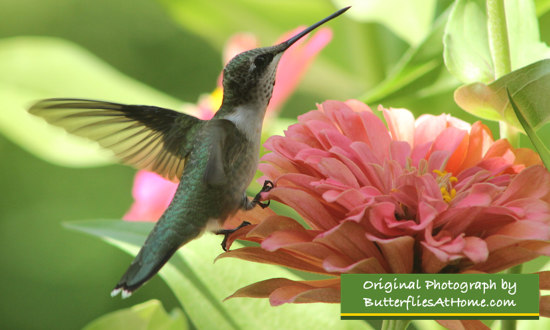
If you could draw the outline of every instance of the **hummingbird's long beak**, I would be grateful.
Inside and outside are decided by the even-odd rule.
[[[287,49],[294,43],[301,38],[306,35],[310,32],[318,27],[323,24],[342,14],[350,8],[352,6],[349,6],[339,10],[331,15],[312,25],[296,35],[284,42],[279,45],[283,46],[281,49],[281,52],[286,50]]]

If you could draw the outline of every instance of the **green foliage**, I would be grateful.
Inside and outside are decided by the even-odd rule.
[[[528,136],[538,152],[543,162],[547,169],[550,169],[550,151],[540,138],[536,133],[534,129],[524,115],[524,112],[528,112],[528,109],[521,110],[511,96],[509,90],[506,90],[509,101],[514,112]]]
[[[478,82],[462,86],[455,91],[455,102],[465,110],[481,118],[498,121],[505,121],[521,129],[521,125],[517,120],[507,96],[506,90],[508,89],[521,109],[526,121],[535,129],[539,128],[550,120],[550,99],[539,96],[545,94],[550,88],[550,60],[542,60],[512,72],[489,84]]]
[[[444,41],[444,54],[445,63],[448,69],[456,78],[465,83],[479,81],[488,82],[494,79],[493,65],[489,48],[488,33],[486,27],[485,0],[471,1],[463,1],[459,0],[455,4],[445,28]]]
[[[314,328],[349,329],[367,328],[366,323],[358,321],[339,321],[339,305],[329,304],[286,305],[275,308],[270,307],[266,300],[244,299],[235,298],[223,301],[228,296],[241,287],[263,279],[280,277],[292,279],[301,279],[294,274],[280,267],[252,263],[235,259],[212,262],[221,251],[219,247],[220,238],[213,235],[205,235],[199,240],[193,241],[178,251],[162,269],[159,274],[170,287],[184,308],[189,318],[197,329],[254,329],[263,328],[267,325],[273,329],[286,329],[306,326]],[[65,223],[67,227],[99,237],[113,245],[135,256],[154,224],[146,223],[106,220],[91,220]]]
[[[404,88],[413,84],[418,84],[422,78],[440,68],[441,60],[440,55],[443,48],[440,40],[442,37],[447,15],[444,12],[434,23],[430,30],[420,42],[417,46],[411,46],[395,65],[392,71],[386,78],[374,88],[367,92],[367,94],[361,97],[367,104],[375,103],[391,97],[396,93],[403,92]],[[417,90],[419,86],[417,86],[413,91]]]
[[[444,52],[445,64],[450,72],[463,83],[479,82],[488,83],[494,80],[496,76],[494,58],[491,52],[487,26],[488,22],[485,0],[460,0],[455,3],[445,29],[444,42]],[[534,5],[532,1],[515,0],[506,2],[506,20],[508,35],[502,37],[508,39],[512,71],[549,56],[550,52],[547,46],[540,42],[539,29]]]
[[[370,22],[376,22],[385,26],[396,35],[412,46],[416,46],[425,40],[425,36],[429,34],[432,29],[432,24],[436,10],[436,0],[411,0],[407,1],[395,0],[376,0],[372,1],[352,0],[333,0],[337,7],[353,6],[353,10],[349,12],[349,16],[359,21]]]
[[[537,16],[541,16],[550,10],[550,0],[536,0],[535,3],[536,10]]]
[[[377,47],[375,52],[371,52],[369,55],[377,54],[379,63],[387,61],[389,65],[379,81],[362,93],[359,98],[368,104],[381,103],[395,107],[405,107],[410,109],[418,115],[425,112],[436,113],[447,112],[459,117],[464,117],[463,113],[457,112],[457,108],[454,104],[444,101],[458,85],[458,81],[451,76],[444,68],[442,55],[443,47],[441,42],[446,24],[448,20],[450,2],[444,1],[437,2],[418,0],[405,3],[401,2],[383,1],[365,2],[357,1],[350,17],[362,22],[377,22],[387,29],[392,31],[404,41],[403,47],[398,47],[396,42],[380,31],[377,35],[366,37],[373,39],[380,38],[385,40],[384,46],[374,45],[368,46]],[[402,24],[416,19],[418,24]],[[385,47],[389,47],[391,53],[384,53]],[[418,11],[422,11],[421,15],[412,15]],[[334,1],[341,5],[345,1]],[[371,71],[366,75],[373,76]]]
[[[63,130],[49,126],[42,120],[28,114],[25,110],[33,101],[43,98],[63,95],[73,97],[112,100],[119,100],[120,102],[154,104],[171,108],[177,108],[180,102],[118,72],[85,50],[69,42],[58,39],[39,37],[18,37],[0,40],[0,106],[4,109],[0,113],[0,125],[4,134],[21,146],[47,160],[64,166],[88,166],[108,163],[110,160],[106,151],[98,149],[97,144],[75,136],[67,135]]]
[[[460,81],[467,84],[458,88],[455,92],[455,101],[461,108],[478,117],[499,122],[501,137],[507,137],[513,145],[519,146],[517,131],[521,126],[507,96],[506,89],[510,92],[518,106],[529,128],[538,129],[548,121],[550,115],[547,98],[541,96],[546,94],[550,83],[548,75],[549,61],[544,59],[550,57],[550,48],[540,40],[539,26],[536,14],[545,12],[546,5],[541,2],[536,5],[531,1],[514,0],[506,1],[459,0],[455,3],[445,30],[444,43],[444,55],[447,68]],[[533,140],[534,135],[529,134],[533,144],[540,142]]]
[[[228,36],[235,33],[249,30],[252,25],[256,34],[274,39],[279,36],[281,27],[285,29],[293,29],[296,24],[308,25],[304,21],[310,21],[314,22],[327,13],[333,11],[334,7],[329,2],[312,0],[298,1],[280,1],[267,3],[258,1],[237,0],[221,3],[215,0],[190,0],[186,1],[170,0],[158,0],[161,4],[167,8],[167,12],[182,26],[207,40],[217,47],[225,44]]]
[[[184,315],[177,308],[169,314],[163,309],[161,301],[156,300],[151,300],[144,303],[136,305],[132,307],[107,314],[95,320],[86,326],[83,330],[113,330],[122,329],[145,330],[184,330],[188,328]]]

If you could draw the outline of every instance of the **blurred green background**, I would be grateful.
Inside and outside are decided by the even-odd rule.
[[[1,0],[0,5],[0,184],[2,190],[0,201],[0,294],[0,329],[75,329],[108,312],[157,297],[168,311],[177,306],[177,301],[158,276],[128,300],[112,299],[108,294],[131,260],[129,256],[97,239],[64,229],[61,222],[80,219],[119,218],[129,209],[134,169],[118,165],[94,166],[109,163],[89,146],[81,147],[78,140],[67,145],[62,134],[27,116],[24,109],[36,99],[47,97],[84,97],[176,107],[183,101],[194,103],[201,94],[212,91],[222,67],[221,53],[225,41],[232,33],[244,31],[256,33],[263,45],[270,45],[284,32],[300,25],[310,24],[327,15],[347,1],[302,1],[284,0],[273,2],[246,0],[221,1],[175,0]],[[446,10],[452,1],[414,1],[423,5],[416,9],[423,23],[412,35],[401,34],[388,20],[400,21],[399,15],[411,14],[398,8],[379,17],[342,18],[330,23],[334,33],[333,40],[323,51],[283,110],[282,117],[294,118],[323,100],[357,98],[394,107],[407,107],[417,114],[446,112],[473,121],[452,102],[452,92],[459,84],[446,72],[438,48],[420,58],[417,62],[433,61],[427,69],[389,93],[368,94],[381,82],[390,77],[404,56],[433,32],[432,25]],[[546,13],[539,18],[542,41],[550,42],[550,14]],[[441,42],[435,37],[434,46]]]

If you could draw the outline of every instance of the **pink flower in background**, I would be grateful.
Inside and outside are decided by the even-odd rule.
[[[269,118],[274,116],[283,104],[297,87],[300,81],[318,53],[329,43],[332,38],[332,31],[327,27],[322,27],[308,39],[300,40],[286,51],[281,58],[276,75],[276,82],[272,97],[267,110],[266,116]],[[282,42],[301,32],[306,26],[302,26],[292,31],[288,32],[277,40],[276,43]]]
[[[279,63],[274,91],[267,112],[268,118],[276,115],[277,111],[294,90],[305,73],[310,64],[321,50],[328,44],[332,37],[330,28],[321,28],[308,39],[302,38],[286,51]],[[157,221],[171,201],[175,192],[177,184],[167,180],[154,173],[141,170],[137,173],[134,184],[133,195],[135,200],[129,211],[125,215],[123,219],[133,221]],[[223,93],[221,86],[221,75],[216,89],[213,93],[201,97],[196,108],[190,110],[202,119],[210,119],[221,104]],[[224,62],[228,62],[232,57],[244,51],[258,47],[258,43],[254,35],[242,33],[231,37],[224,50]],[[281,37],[277,42],[282,42],[303,29],[297,28]]]
[[[274,215],[268,217],[258,224],[244,227],[230,237],[260,244],[230,251],[220,256],[280,265],[300,270],[327,275],[328,279],[316,281],[293,281],[285,279],[268,279],[238,290],[232,297],[269,297],[271,304],[318,302],[339,302],[339,275],[345,273],[422,273],[497,272],[532,259],[540,255],[550,255],[550,173],[540,165],[539,155],[528,149],[513,149],[506,140],[494,141],[488,128],[479,122],[472,125],[447,115],[422,115],[416,120],[407,109],[380,109],[388,127],[363,103],[353,100],[345,102],[326,101],[315,110],[298,117],[299,123],[289,127],[284,136],[273,136],[263,145],[272,152],[263,156],[260,170],[265,174],[259,181],[272,180],[276,186],[263,197],[288,205],[300,214],[307,226],[291,218]]]
[[[124,215],[123,219],[131,221],[154,221],[158,220],[168,206],[176,191],[177,184],[165,179],[156,173],[143,170],[139,170],[136,175],[132,192],[134,202],[129,211]]]

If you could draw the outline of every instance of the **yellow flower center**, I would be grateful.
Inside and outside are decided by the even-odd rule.
[[[441,171],[436,169],[432,171],[438,175],[436,180],[440,188],[443,200],[449,204],[456,195],[456,189],[453,188],[453,183],[455,183],[459,180],[454,176],[452,174],[445,171]]]

